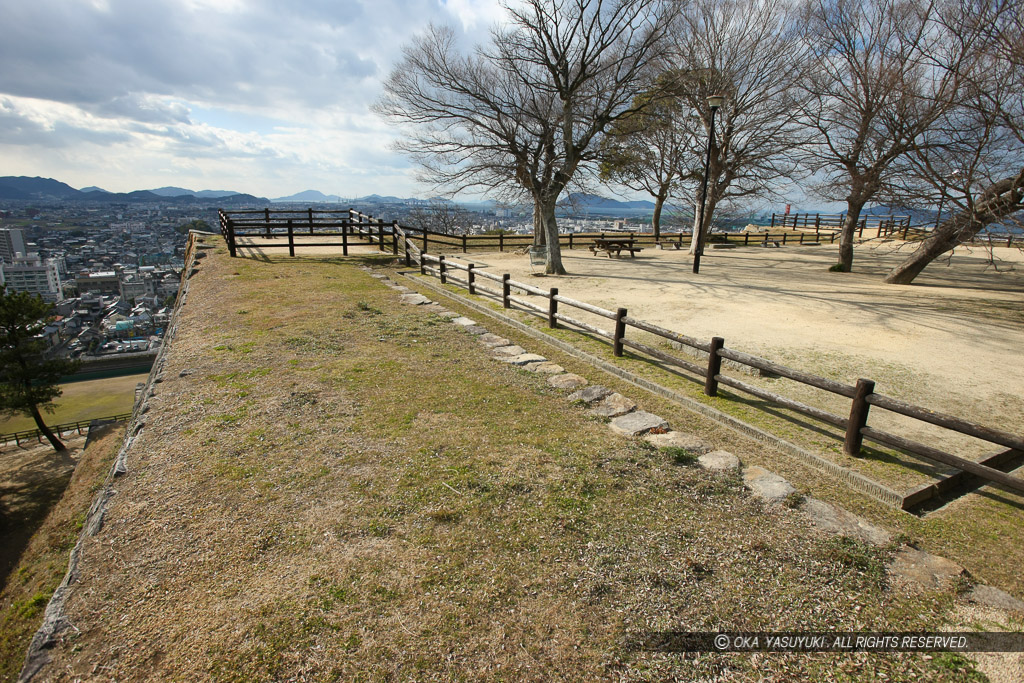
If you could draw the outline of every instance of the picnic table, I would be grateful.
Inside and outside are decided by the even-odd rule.
[[[642,248],[635,246],[635,240],[630,238],[596,238],[589,248],[593,255],[597,255],[599,251],[605,252],[609,258],[614,254],[619,257],[623,251],[628,251],[633,258],[636,252],[642,251]]]

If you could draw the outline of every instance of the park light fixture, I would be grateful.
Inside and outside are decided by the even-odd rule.
[[[703,229],[710,162],[715,126],[715,114],[717,110],[723,103],[724,97],[720,95],[711,95],[706,98],[711,111],[710,126],[704,170],[699,216],[699,220],[696,224],[694,237],[697,241],[694,253],[693,274],[699,273],[700,261],[703,251],[704,240],[703,235]]]

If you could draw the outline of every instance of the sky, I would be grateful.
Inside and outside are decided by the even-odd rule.
[[[273,198],[311,189],[348,198],[370,194],[425,197],[429,189],[416,184],[411,162],[389,148],[398,131],[368,109],[381,93],[381,85],[401,55],[401,48],[430,22],[454,26],[469,45],[485,41],[489,29],[504,16],[497,0],[66,0],[4,0],[0,10],[0,175],[51,177],[77,188],[94,185],[115,192],[173,186],[196,190],[230,190]]]

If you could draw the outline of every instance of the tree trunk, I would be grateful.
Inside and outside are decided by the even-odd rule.
[[[666,199],[666,194],[663,193],[655,196],[656,200],[652,221],[653,235],[656,242],[660,240],[660,221],[664,203]]]
[[[534,205],[533,217],[534,227],[534,246],[543,246],[547,243],[544,225],[543,208],[539,202],[535,200]]]
[[[547,239],[547,260],[545,274],[563,275],[567,273],[562,263],[558,233],[558,229],[555,216],[557,193],[553,199],[544,203],[543,212],[544,231]]]
[[[699,204],[696,208],[694,229],[689,252],[692,255],[696,254],[699,233],[702,237],[701,244],[706,245],[708,236],[713,219],[714,212],[717,205],[717,201],[714,194],[709,189],[709,195],[704,207],[703,224],[698,228],[697,223],[699,212]]]
[[[886,276],[884,282],[890,284],[910,284],[932,261],[961,243],[969,241],[983,228],[1021,210],[1024,206],[1024,168],[1015,176],[1003,179],[986,189],[972,211],[963,209],[945,221],[912,253]]]
[[[30,408],[30,412],[36,424],[38,429],[47,439],[58,453],[63,453],[67,451],[66,447],[48,427],[45,423],[37,407],[33,404]]]
[[[852,268],[854,252],[854,241],[860,219],[860,215],[866,201],[861,199],[847,198],[847,214],[841,229],[839,251],[839,261],[837,265],[842,272],[850,272]]]

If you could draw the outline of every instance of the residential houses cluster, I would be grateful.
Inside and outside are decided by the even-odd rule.
[[[17,227],[0,227],[0,283],[9,290],[37,294],[54,305],[54,321],[43,330],[42,336],[51,354],[72,356],[113,354],[149,350],[159,345],[179,288],[186,237],[174,228],[187,221],[188,216],[165,217],[157,221],[121,214],[109,215],[104,225],[92,225],[96,220],[74,219],[70,229],[50,220],[43,224],[37,212],[29,226],[23,219]],[[7,210],[4,223],[11,226],[18,217]]]

